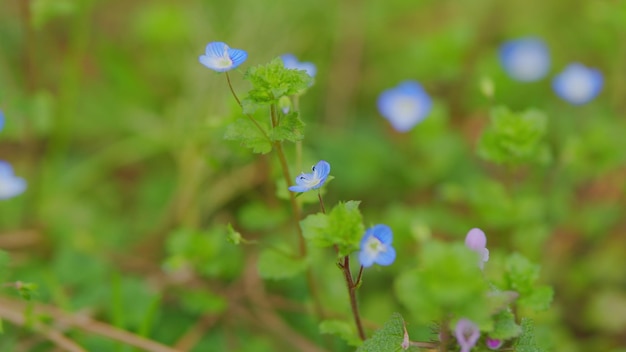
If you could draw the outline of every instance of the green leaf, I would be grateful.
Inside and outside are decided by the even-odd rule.
[[[522,331],[521,327],[515,322],[515,317],[509,308],[501,311],[494,317],[495,319],[494,330],[488,334],[491,338],[505,340],[513,338],[519,336]]]
[[[507,107],[495,107],[491,113],[491,122],[481,137],[478,147],[478,154],[485,159],[500,164],[509,164],[534,163],[547,164],[551,159],[549,149],[543,140],[547,130],[547,118],[543,112],[536,110],[529,110],[519,113],[511,112]]]
[[[522,296],[517,302],[520,307],[531,309],[535,311],[543,311],[548,309],[553,299],[554,293],[552,287],[546,286],[540,286],[535,288],[530,292],[526,295]]]
[[[248,96],[243,99],[244,113],[252,113],[262,107],[275,103],[283,96],[289,96],[298,94],[307,88],[312,83],[312,78],[303,70],[286,69],[280,58],[276,58],[267,64],[249,68],[244,76],[245,79],[249,80],[253,88],[248,92]]]
[[[534,325],[531,319],[526,318],[522,318],[521,324],[522,332],[521,336],[515,341],[514,347],[516,352],[542,352],[546,350],[536,345],[534,334]]]
[[[321,247],[327,247],[336,245],[339,251],[339,256],[343,257],[359,249],[360,240],[364,233],[364,227],[362,223],[362,217],[358,207],[360,203],[357,201],[339,202],[327,215],[323,214],[314,214],[310,215],[301,222],[304,237],[311,241],[314,245]]]
[[[376,331],[373,336],[365,341],[357,350],[357,352],[385,352],[408,351],[417,351],[417,347],[408,347],[408,349],[404,349],[402,345],[405,340],[405,334],[406,332],[402,316],[398,313],[394,313],[388,321],[384,324],[382,328]],[[406,337],[408,340],[408,335]]]
[[[224,311],[228,305],[227,299],[223,297],[206,290],[182,290],[179,294],[183,308],[187,311],[196,314],[218,314]]]
[[[320,333],[325,334],[332,334],[337,336],[346,341],[348,345],[355,346],[359,346],[363,343],[358,336],[353,324],[350,324],[344,321],[336,320],[323,320],[319,325]]]
[[[281,118],[279,124],[271,131],[270,138],[274,141],[282,141],[287,140],[292,142],[301,141],[304,137],[303,131],[304,129],[304,123],[299,117],[297,112],[293,112],[286,115]]]
[[[241,118],[238,119],[227,127],[224,137],[227,140],[239,141],[244,146],[251,149],[255,153],[265,154],[271,151],[272,147],[271,141],[267,137],[250,119],[245,119]],[[258,124],[267,132],[267,128],[264,124],[260,123]]]
[[[424,245],[418,256],[421,261],[418,269],[409,270],[404,272],[397,277],[394,288],[399,299],[413,314],[414,319],[422,323],[441,320],[452,315],[465,317],[473,321],[486,331],[491,328],[492,320],[490,316],[490,302],[488,298],[488,286],[478,265],[476,253],[470,250],[460,243],[451,243],[429,242]]]
[[[534,285],[539,276],[540,267],[530,261],[519,253],[515,253],[508,257],[505,266],[505,276],[509,288],[520,293],[524,293],[532,291]]]
[[[258,269],[261,277],[267,279],[285,279],[294,277],[304,271],[307,266],[307,260],[299,258],[289,252],[286,246],[280,246],[263,250],[259,257]]]

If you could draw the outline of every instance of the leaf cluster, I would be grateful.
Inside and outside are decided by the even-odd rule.
[[[547,117],[543,112],[536,110],[528,110],[519,113],[510,111],[507,107],[500,106],[493,109],[490,116],[490,123],[479,140],[478,151],[479,155],[485,159],[498,164],[516,165],[527,163],[547,164],[551,160],[551,155],[547,145],[544,141],[544,137],[547,131]]]
[[[339,202],[328,214],[319,213],[310,215],[301,222],[304,237],[318,247],[327,247],[336,246],[339,257],[343,257],[352,253],[358,249],[360,240],[364,233],[364,229],[361,212],[358,208],[360,202],[357,201]]]

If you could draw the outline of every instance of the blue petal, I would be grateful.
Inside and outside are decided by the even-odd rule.
[[[231,68],[235,68],[237,67],[247,60],[248,55],[246,51],[239,49],[228,49],[228,54],[233,62],[233,64]]]
[[[569,65],[559,74],[553,79],[552,84],[554,91],[558,96],[572,104],[577,105],[581,105],[587,103],[595,98],[599,94],[602,89],[603,83],[603,76],[597,69],[590,68],[578,63],[574,63]]]
[[[308,191],[309,189],[306,187],[298,185],[294,186],[291,186],[288,188],[290,191],[300,193]]]
[[[394,248],[390,246],[386,246],[385,250],[380,252],[375,260],[377,264],[385,266],[388,265],[392,264],[395,260],[396,256],[396,252]]]
[[[13,174],[13,169],[11,165],[7,162],[0,160],[0,177],[5,177],[12,176]]]
[[[387,245],[391,244],[393,239],[393,236],[391,228],[390,229],[387,225],[379,224],[378,224],[369,229],[370,230],[366,231],[370,233],[379,240],[382,244]]]
[[[19,177],[13,176],[13,169],[9,163],[0,160],[0,199],[6,199],[11,198],[20,194],[24,192],[26,188],[26,181]]]
[[[360,264],[364,267],[369,267],[373,265],[375,260],[375,258],[370,254],[372,253],[368,251],[363,249],[359,252],[359,257],[358,257]]]
[[[524,82],[529,82],[536,81],[544,77],[548,72],[550,65],[550,56],[549,51],[545,43],[541,39],[529,37],[511,41],[504,43],[500,48],[499,54],[501,63],[508,75],[514,79]]]
[[[281,60],[282,60],[285,68],[292,69],[302,70],[306,71],[309,76],[315,77],[316,73],[316,67],[313,63],[309,62],[302,62],[298,61],[296,57],[292,54],[285,54],[280,56]]]
[[[223,42],[212,42],[207,44],[205,51],[206,55],[210,57],[219,57],[223,56],[226,51],[228,51],[229,48],[227,44]]]
[[[378,108],[381,114],[385,118],[390,122],[393,128],[400,132],[406,132],[425,119],[432,107],[432,100],[419,83],[412,81],[404,81],[396,87],[389,89],[381,93],[377,101]]]
[[[3,128],[5,123],[5,119],[4,114],[1,109],[0,111],[0,132]]]

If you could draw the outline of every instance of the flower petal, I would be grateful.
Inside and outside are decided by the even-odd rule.
[[[516,80],[524,82],[529,82],[536,81],[542,78],[547,74],[550,67],[550,58],[549,51],[544,41],[538,38],[529,37],[510,41],[503,44],[500,48],[500,60],[503,67],[509,76]]]
[[[228,54],[231,59],[233,63],[232,67],[230,68],[232,69],[237,67],[247,60],[248,55],[246,51],[239,49],[228,49]]]
[[[392,243],[393,238],[393,234],[391,229],[389,226],[382,224],[378,224],[369,229],[368,231],[371,231],[374,237],[375,237],[383,244],[387,245]]]
[[[380,252],[376,258],[375,262],[380,265],[384,266],[391,265],[395,260],[396,256],[396,252],[394,248],[389,245],[386,245],[384,250]]]
[[[484,233],[481,229],[477,228],[472,228],[467,234],[465,240],[465,245],[472,250],[476,250],[481,249],[486,247],[486,237]]]
[[[375,260],[375,257],[371,251],[363,250],[362,249],[359,253],[359,260],[360,264],[364,267],[369,267],[373,265]]]
[[[430,111],[432,106],[432,101],[430,97],[424,90],[420,84],[414,81],[406,81],[393,88],[387,90],[381,93],[377,101],[378,108],[381,115],[389,121],[394,129],[400,132],[405,132],[409,130],[424,119]]]
[[[553,79],[552,84],[554,90],[557,95],[568,102],[575,105],[581,105],[587,103],[595,98],[599,94],[602,89],[603,83],[603,77],[599,70],[589,68],[579,63],[574,63],[569,65],[558,75]]]

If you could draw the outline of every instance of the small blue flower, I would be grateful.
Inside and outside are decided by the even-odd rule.
[[[547,47],[543,40],[536,38],[523,38],[504,43],[500,48],[500,60],[503,67],[509,76],[516,80],[526,82],[536,81],[542,78],[547,74],[550,67],[550,55]]]
[[[385,266],[393,263],[396,257],[396,251],[391,245],[393,238],[392,230],[386,225],[378,224],[368,229],[365,233],[360,243],[359,261],[363,267],[371,267],[374,263]]]
[[[239,49],[233,49],[223,42],[211,42],[206,47],[205,54],[200,56],[199,57],[199,62],[208,68],[218,72],[224,72],[229,71],[237,67],[245,61],[248,55],[246,51]]]
[[[5,121],[5,119],[4,114],[2,110],[0,110],[0,130],[1,132],[4,127]]]
[[[455,327],[455,336],[461,348],[460,352],[468,352],[474,347],[480,336],[480,331],[477,325],[471,321],[467,319],[463,318],[458,321]]]
[[[395,87],[384,91],[380,94],[377,103],[380,112],[391,124],[393,128],[400,132],[405,132],[409,130],[424,119],[430,111],[432,106],[432,100],[419,83],[412,81],[405,81]]]
[[[309,62],[300,62],[294,55],[290,54],[285,54],[280,56],[280,57],[283,62],[285,68],[291,69],[304,70],[311,77],[315,77],[316,73],[316,67],[313,63]]]
[[[305,192],[313,189],[317,189],[323,186],[330,172],[330,164],[323,160],[322,160],[312,167],[312,173],[302,173],[295,179],[297,186],[290,186],[289,190],[293,192]]]
[[[0,200],[14,197],[24,192],[26,188],[26,181],[23,179],[14,175],[13,169],[9,163],[0,160]]]
[[[603,77],[600,71],[592,68],[588,68],[580,63],[572,63],[553,79],[552,84],[554,90],[557,95],[569,103],[576,105],[582,105],[594,99],[601,91],[603,84]]]
[[[489,251],[486,247],[486,236],[482,230],[477,228],[472,228],[467,234],[465,240],[465,246],[479,254],[480,257],[479,266],[482,270],[485,264],[489,259]]]

